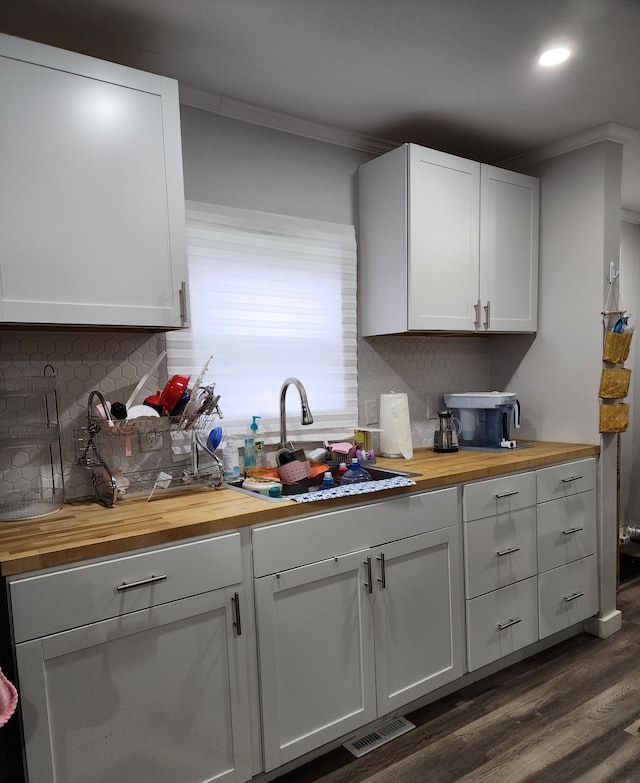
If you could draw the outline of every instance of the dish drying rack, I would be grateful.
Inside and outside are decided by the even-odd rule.
[[[75,465],[91,472],[91,485],[94,498],[105,507],[111,507],[127,497],[146,497],[148,501],[169,492],[181,491],[195,485],[222,486],[223,470],[220,458],[207,446],[207,436],[222,413],[217,403],[205,414],[170,416],[153,416],[119,420],[112,418],[102,393],[94,390],[89,394],[86,426],[77,429],[75,433]],[[104,417],[94,414],[94,402],[99,404]],[[143,442],[157,444],[146,450],[141,446]],[[179,450],[180,458],[174,457]]]

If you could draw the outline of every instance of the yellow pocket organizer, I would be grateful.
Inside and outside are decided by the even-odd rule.
[[[628,358],[633,332],[628,332],[618,333],[611,331],[605,331],[605,343],[603,353],[603,360],[612,363],[622,363]]]
[[[625,403],[618,403],[614,404],[600,404],[599,431],[602,433],[612,433],[623,432],[627,430],[629,423],[629,405]]]
[[[627,396],[629,389],[631,373],[631,369],[621,368],[603,368],[602,370],[599,394],[599,398],[610,399],[622,399]]]

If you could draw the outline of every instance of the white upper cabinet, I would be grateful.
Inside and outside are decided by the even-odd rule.
[[[360,332],[363,336],[418,331],[465,332],[535,332],[537,325],[537,300],[539,180],[408,143],[362,166],[359,171],[359,255]]]
[[[2,167],[0,182],[0,322],[173,328],[185,325],[187,320],[186,282],[187,278],[183,180],[177,81],[0,34],[0,156]]]

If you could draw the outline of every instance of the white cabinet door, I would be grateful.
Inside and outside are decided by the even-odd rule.
[[[375,567],[374,592],[377,707],[380,716],[412,701],[461,676],[463,672],[463,628],[459,540],[458,527],[449,527],[387,544],[372,551]]]
[[[255,591],[259,652],[265,769],[269,771],[373,720],[376,716],[375,680],[372,621],[373,608],[369,598],[369,552],[353,553],[255,579]]]
[[[178,94],[176,81],[0,34],[0,162],[0,322],[171,327],[181,326],[185,320],[186,248]]]
[[[233,586],[158,606],[16,645],[29,782],[34,783],[208,783],[215,781],[241,782],[251,778],[249,718],[246,693],[244,635],[236,634]]]
[[[539,179],[491,166],[483,165],[481,170],[480,213],[480,296],[482,311],[480,330],[494,332],[535,332],[537,328],[539,207]]]
[[[409,311],[408,326],[410,330],[473,330],[479,283],[479,209],[480,163],[415,145],[409,145],[409,216],[408,220],[409,296]]]

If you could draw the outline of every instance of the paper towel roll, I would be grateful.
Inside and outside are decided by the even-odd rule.
[[[408,398],[406,393],[381,394],[380,401],[380,424],[381,428],[380,443],[381,455],[387,457],[403,457],[409,460],[413,455],[413,451],[408,402]]]

